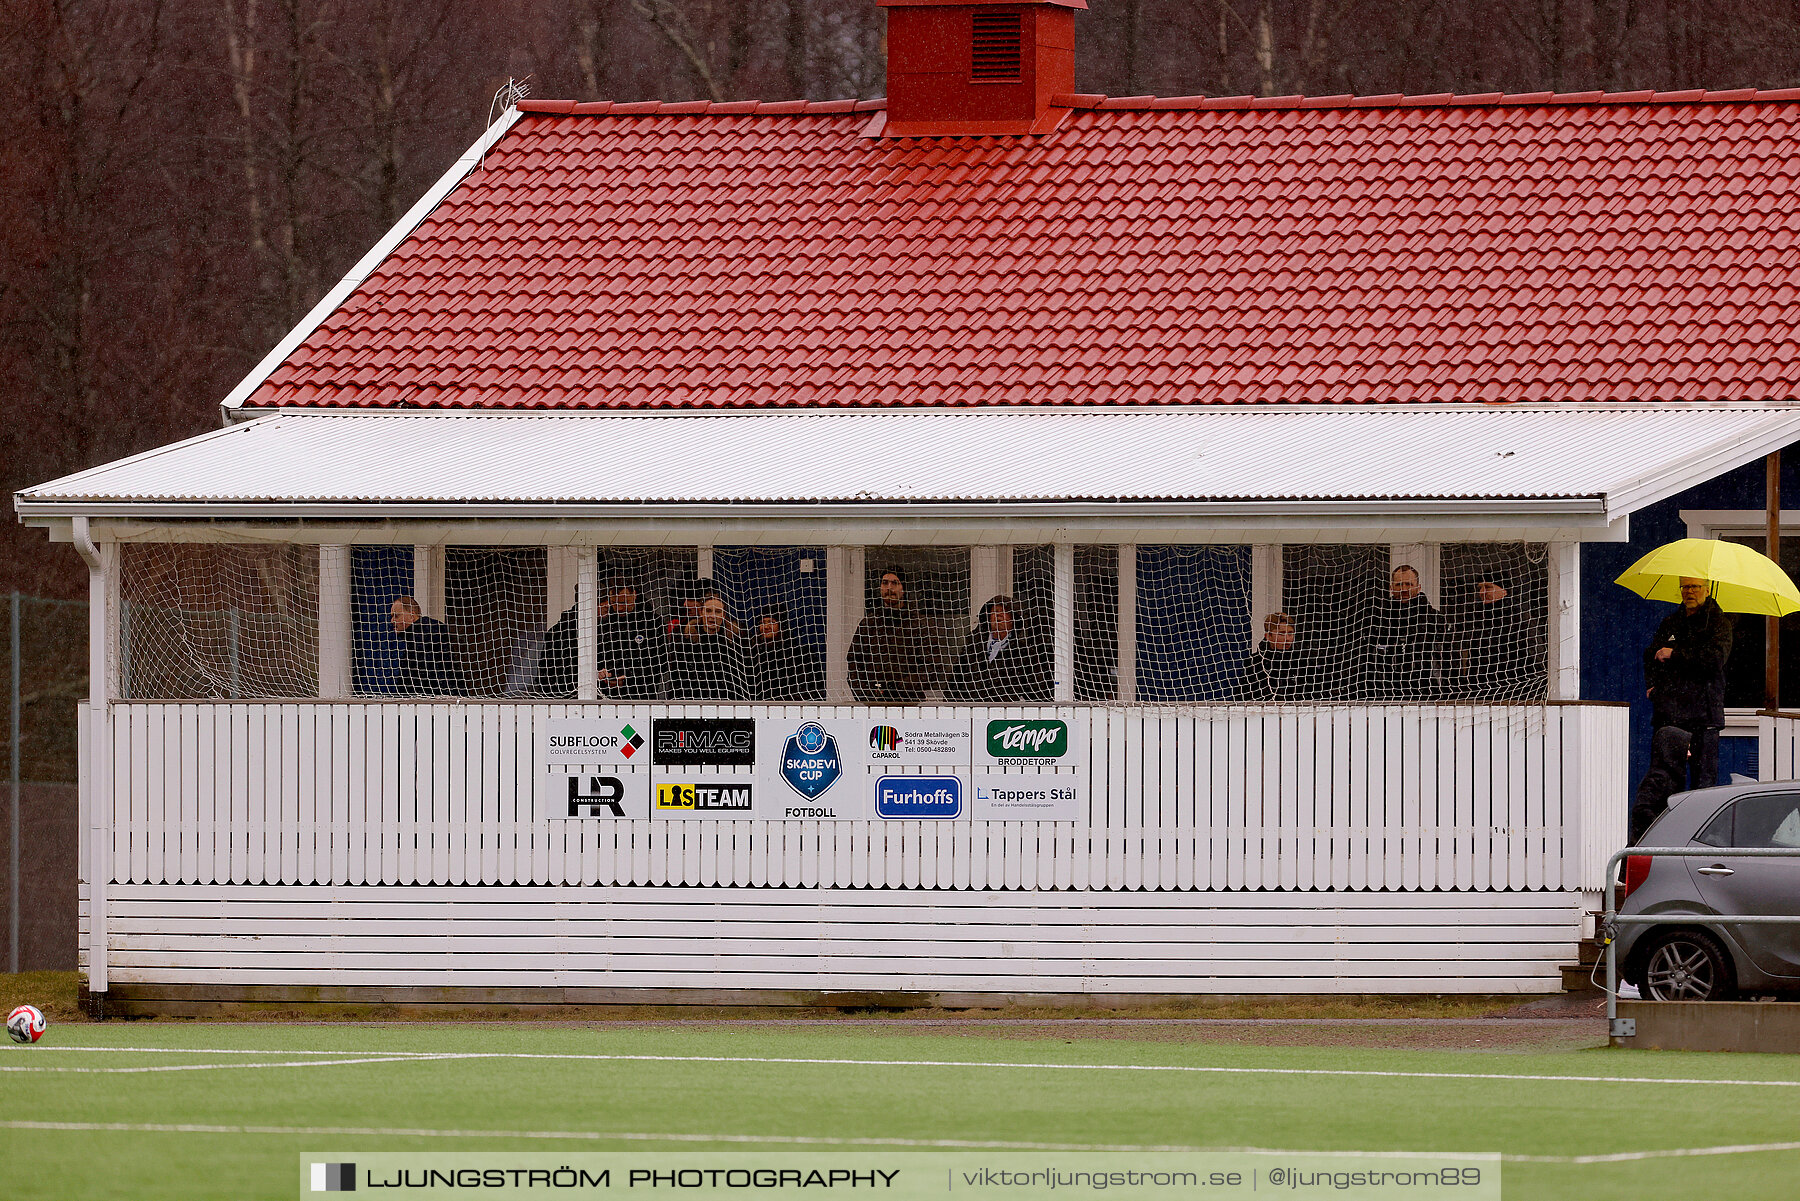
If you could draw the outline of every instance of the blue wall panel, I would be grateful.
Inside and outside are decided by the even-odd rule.
[[[1139,547],[1137,592],[1139,610],[1137,655],[1138,697],[1146,703],[1233,700],[1237,694],[1243,661],[1251,648],[1251,548],[1222,546],[1145,546]]]
[[[409,546],[357,546],[351,548],[352,617],[353,629],[352,653],[353,691],[358,695],[385,695],[394,693],[401,643],[391,624],[390,611],[394,598],[412,593],[414,552]]]

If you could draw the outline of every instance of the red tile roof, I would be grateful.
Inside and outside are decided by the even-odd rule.
[[[866,136],[881,102],[680,104],[532,102],[479,168],[248,398],[247,406],[467,406],[541,408],[824,405],[1791,399],[1800,351],[1800,92],[1182,99],[1071,97],[1058,129],[1045,137],[893,139]]]

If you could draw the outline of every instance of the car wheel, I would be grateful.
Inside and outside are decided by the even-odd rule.
[[[1729,958],[1717,940],[1706,932],[1682,930],[1660,937],[1644,959],[1642,990],[1647,999],[1662,1001],[1699,1001],[1723,999],[1731,993],[1733,984]]]

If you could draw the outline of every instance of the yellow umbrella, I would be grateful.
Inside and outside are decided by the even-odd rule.
[[[1616,582],[1649,599],[1680,603],[1679,580],[1684,576],[1712,581],[1714,599],[1728,612],[1783,616],[1800,610],[1800,590],[1775,562],[1746,546],[1715,539],[1686,538],[1665,545],[1648,553],[1617,578]]]

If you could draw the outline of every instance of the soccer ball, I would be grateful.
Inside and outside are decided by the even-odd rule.
[[[41,1011],[31,1005],[21,1005],[11,1011],[7,1018],[6,1027],[8,1036],[16,1043],[25,1044],[35,1043],[42,1037],[46,1028],[46,1019]]]

